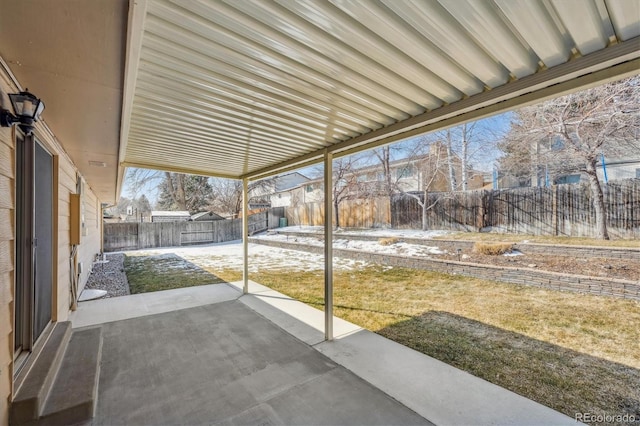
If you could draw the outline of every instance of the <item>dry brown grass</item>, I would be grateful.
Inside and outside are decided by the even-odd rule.
[[[474,252],[487,255],[502,255],[511,252],[513,248],[513,243],[495,243],[475,242],[473,249]]]
[[[640,248],[640,240],[625,239],[601,240],[592,238],[580,237],[552,236],[538,236],[521,234],[485,233],[471,232],[459,232],[435,237],[433,239],[450,240],[462,240],[473,241],[496,242],[510,241],[518,242],[527,241],[533,243],[594,246]]]
[[[597,414],[640,414],[640,352],[637,345],[640,340],[640,302],[546,290],[402,268],[387,269],[379,265],[354,271],[336,271],[334,278],[334,302],[336,315],[435,358],[560,411],[572,417],[579,411]],[[323,305],[323,276],[321,271],[293,272],[282,270],[262,270],[250,278],[320,309]],[[240,272],[221,269],[211,271],[228,280],[242,279]]]
[[[380,238],[378,241],[379,244],[383,246],[386,246],[395,244],[399,242],[400,240],[399,238],[395,237],[389,237],[387,238]]]

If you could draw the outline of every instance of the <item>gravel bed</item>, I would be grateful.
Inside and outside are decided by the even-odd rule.
[[[129,284],[124,269],[124,261],[125,255],[120,253],[106,254],[107,263],[96,263],[88,279],[85,289],[98,289],[107,291],[106,298],[128,295],[130,294]]]

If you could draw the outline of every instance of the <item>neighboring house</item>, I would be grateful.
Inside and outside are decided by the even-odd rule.
[[[208,221],[225,220],[225,218],[211,211],[207,211],[203,212],[200,212],[195,214],[191,216],[191,220],[194,221]]]
[[[191,220],[191,216],[188,211],[151,211],[151,222],[170,222],[189,221]]]
[[[309,180],[306,182],[289,189],[281,191],[271,195],[270,198],[271,207],[285,207],[307,203],[322,201],[324,196],[323,182],[320,178],[315,180]]]
[[[605,183],[605,181],[611,181],[640,178],[640,159],[605,159],[604,167],[601,161],[596,165],[596,171],[601,183]],[[587,181],[587,175],[583,172],[577,171],[560,174],[554,177],[553,183],[558,184],[571,184]],[[606,171],[606,180],[605,177],[605,169]],[[544,181],[541,183],[544,185]]]
[[[603,167],[601,162],[596,169],[601,181],[604,181],[604,171],[606,168],[607,180],[620,180],[637,178],[640,179],[640,158],[630,159],[605,159],[605,166]]]
[[[443,152],[443,146],[434,144],[429,154],[410,159],[406,158],[390,162],[391,179],[397,191],[401,190],[407,192],[423,191],[426,183],[429,191],[438,192],[449,191],[451,186],[446,155],[446,148]],[[322,201],[324,196],[323,179],[314,179],[288,189],[275,192],[270,197],[270,203],[272,207],[282,207]],[[372,197],[386,195],[385,189],[385,176],[381,164],[355,169],[350,176],[355,176],[354,192],[353,197]],[[467,186],[469,190],[482,188],[484,184],[484,173],[471,169],[467,175]],[[457,156],[452,159],[454,170],[454,174],[459,187],[461,180],[461,161]],[[441,149],[438,154],[437,149]]]
[[[451,181],[446,147],[442,144],[436,143],[431,145],[429,154],[396,160],[389,162],[392,184],[396,187],[396,191],[414,192],[427,190],[433,192],[445,192],[451,190]],[[385,177],[383,169],[380,163],[372,166],[364,167],[354,171],[357,176],[357,190],[363,193],[374,196],[387,195],[385,189]],[[483,172],[468,168],[466,176],[467,190],[481,189],[484,183]],[[454,154],[451,160],[457,190],[459,190],[462,182],[461,161],[459,157]]]
[[[302,184],[312,180],[298,172],[293,172],[260,181],[250,190],[249,209],[259,209],[282,206],[278,203],[272,205],[272,194],[285,192]]]

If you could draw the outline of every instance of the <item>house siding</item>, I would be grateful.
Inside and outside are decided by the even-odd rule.
[[[8,405],[11,397],[12,375],[13,345],[13,309],[14,275],[14,190],[14,145],[11,129],[0,128],[0,424],[8,424]]]
[[[87,185],[85,188],[85,194],[83,198],[85,217],[85,233],[81,241],[81,244],[78,249],[78,262],[82,263],[84,267],[78,283],[78,295],[82,292],[90,274],[92,265],[95,260],[96,256],[100,252],[101,244],[100,226],[99,221],[101,220],[98,210],[98,199],[94,192]],[[69,234],[67,231],[67,238]]]
[[[70,293],[70,257],[71,253],[70,238],[70,195],[76,193],[76,179],[77,171],[73,163],[65,156],[60,155],[61,151],[60,146],[46,146],[54,155],[58,155],[59,165],[57,171],[58,191],[57,214],[57,283],[54,283],[54,290],[56,301],[54,312],[54,321],[64,321],[68,319],[71,302]],[[96,218],[99,202],[96,195],[89,186],[85,184],[83,189],[82,202],[84,213],[85,230],[82,235],[77,254],[77,262],[83,264],[83,269],[78,281],[78,294],[82,291],[90,273],[92,264],[100,250],[100,217]]]
[[[0,425],[8,423],[9,404],[13,397],[13,343],[15,268],[15,141],[13,129],[0,127]],[[58,215],[53,226],[54,235],[53,266],[54,277],[52,318],[55,322],[68,320],[71,301],[70,292],[70,194],[76,193],[76,183],[77,169],[64,150],[51,134],[37,125],[35,133],[36,138],[54,157],[54,190],[57,201],[54,205],[54,215]],[[83,199],[86,230],[78,248],[78,262],[82,262],[84,267],[78,283],[79,291],[83,289],[89,275],[92,263],[101,246],[101,227],[100,202],[89,185],[85,185]],[[5,94],[18,91],[6,74],[0,73],[0,91],[6,102]]]

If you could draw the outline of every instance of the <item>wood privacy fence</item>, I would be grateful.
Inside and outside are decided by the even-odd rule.
[[[368,199],[356,199],[346,200],[339,204],[340,226],[343,227],[375,228],[388,226],[391,220],[390,213],[390,201],[388,197],[377,197]],[[300,225],[319,226],[324,224],[324,204],[321,202],[311,202],[285,208],[285,213],[289,225]]]
[[[595,237],[595,213],[589,188],[586,184],[562,185],[545,188],[519,188],[489,191],[472,191],[453,193],[429,193],[428,205],[437,202],[427,215],[427,225],[429,229],[458,229],[478,231],[495,229],[504,232],[540,235],[557,235]],[[640,178],[622,181],[612,182],[604,186],[605,200],[607,213],[606,218],[609,231],[613,236],[625,238],[640,238]],[[409,196],[397,195],[391,199],[391,226],[395,228],[421,228],[422,211],[417,201]]]
[[[210,243],[216,243],[242,239],[242,219],[229,220],[180,222],[138,223],[112,223],[104,225],[104,252],[113,251],[176,246]],[[276,208],[249,216],[249,234],[278,226],[279,218],[284,216],[284,208]]]
[[[540,235],[557,235],[595,237],[595,214],[588,185],[584,183],[573,185],[560,185],[547,188],[541,187],[516,188],[490,191],[483,190],[449,193],[429,193],[428,205],[435,204],[427,215],[427,229],[441,229],[479,231],[498,230],[504,232]],[[345,227],[368,228],[382,227],[422,229],[422,211],[416,199],[399,193],[391,198],[381,197],[366,199],[346,200],[340,204],[340,226]],[[624,238],[640,238],[640,178],[621,181],[611,182],[604,186],[609,233],[613,236]],[[289,225],[322,225],[324,221],[323,203],[307,203],[285,208]],[[422,199],[422,193],[415,193]]]

